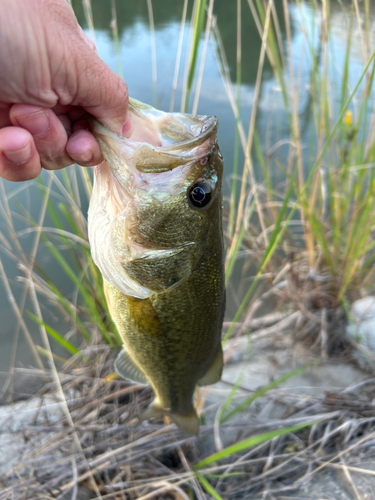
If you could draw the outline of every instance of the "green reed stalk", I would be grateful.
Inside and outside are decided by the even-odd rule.
[[[196,0],[196,4],[193,28],[193,33],[192,44],[190,50],[190,57],[189,62],[187,79],[186,86],[186,90],[183,107],[183,111],[187,112],[189,98],[191,90],[196,68],[197,58],[199,45],[202,32],[204,24],[205,12],[206,8],[207,0]]]
[[[36,316],[30,312],[28,310],[27,312],[29,316],[29,317],[33,319],[38,325],[40,325],[44,326],[48,334],[53,338],[62,346],[69,352],[74,355],[79,353],[80,352],[78,348],[77,348],[72,344],[68,341],[54,329],[45,322],[41,320]]]

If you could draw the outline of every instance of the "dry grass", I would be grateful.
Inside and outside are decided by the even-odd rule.
[[[110,380],[115,353],[106,345],[95,345],[85,351],[89,361],[78,366],[72,360],[61,369],[59,377],[65,400],[61,402],[61,394],[52,380],[33,398],[40,398],[40,409],[23,425],[15,423],[23,414],[19,407],[13,421],[11,413],[2,424],[3,436],[15,445],[7,460],[13,459],[11,466],[0,465],[3,472],[0,478],[0,500],[84,498],[77,495],[78,485],[86,487],[87,498],[137,499],[170,498],[177,500],[192,498],[202,499],[209,498],[210,485],[215,488],[216,498],[269,498],[282,492],[297,490],[310,482],[318,471],[326,467],[372,476],[375,472],[361,467],[360,462],[375,460],[375,378],[340,391],[324,392],[318,396],[301,397],[297,391],[288,393],[286,418],[265,420],[247,411],[241,418],[220,425],[216,417],[222,403],[220,398],[206,406],[201,417],[208,423],[202,426],[199,439],[186,436],[173,425],[158,423],[138,423],[137,417],[151,400],[151,390],[140,386],[132,386],[121,380]],[[255,435],[311,421],[316,422],[312,427],[272,439],[212,463],[199,465],[202,461],[221,449]],[[286,402],[282,390],[274,389],[263,396],[265,405],[268,401]],[[65,415],[64,404],[68,406],[70,418]],[[42,374],[36,370],[27,376]],[[272,332],[267,336],[273,344]],[[254,332],[255,337],[265,329]]]

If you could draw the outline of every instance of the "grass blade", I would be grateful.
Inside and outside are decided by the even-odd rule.
[[[205,12],[207,0],[197,0],[195,12],[194,22],[193,29],[193,37],[190,55],[188,77],[187,75],[187,80],[185,97],[183,107],[183,111],[187,112],[189,98],[195,73],[197,58],[198,50],[204,22]]]
[[[252,395],[220,419],[220,423],[224,423],[234,416],[234,415],[248,406],[255,400],[268,392],[268,391],[273,389],[282,383],[305,371],[308,368],[316,364],[317,363],[312,363],[296,369],[284,375],[283,375],[257,391]]]
[[[224,500],[216,491],[212,486],[200,473],[196,472],[195,473],[195,474],[197,478],[206,491],[216,500]]]
[[[292,426],[282,429],[280,429],[257,435],[234,444],[224,449],[219,452],[212,455],[203,460],[194,466],[194,470],[199,469],[207,465],[254,446],[277,437],[300,430],[318,423],[320,421],[313,421],[305,423],[294,426]]]
[[[33,319],[38,325],[43,326],[50,335],[62,346],[66,349],[72,354],[74,355],[79,353],[80,352],[78,348],[77,348],[72,344],[68,341],[55,330],[53,328],[29,311],[26,311],[29,317]]]

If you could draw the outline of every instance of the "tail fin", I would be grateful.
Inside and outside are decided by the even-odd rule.
[[[169,416],[176,425],[183,431],[189,434],[197,436],[199,432],[199,420],[194,407],[189,413],[185,414],[173,413],[161,407],[156,399],[140,417],[140,422],[153,418],[160,417],[165,415]]]
[[[175,413],[172,413],[169,415],[173,421],[180,429],[189,434],[193,435],[198,436],[199,432],[199,421],[198,417],[194,408],[188,413],[184,415]]]

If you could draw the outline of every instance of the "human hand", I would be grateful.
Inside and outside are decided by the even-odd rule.
[[[98,144],[91,133],[85,115],[89,113],[118,134],[129,137],[132,131],[131,119],[127,119],[128,94],[125,82],[108,67],[99,57],[92,42],[88,39],[78,24],[72,9],[65,0],[0,0],[1,13],[0,20],[0,176],[8,180],[17,181],[33,179],[39,175],[42,167],[49,170],[59,169],[76,162],[85,166],[97,165],[103,160]]]

